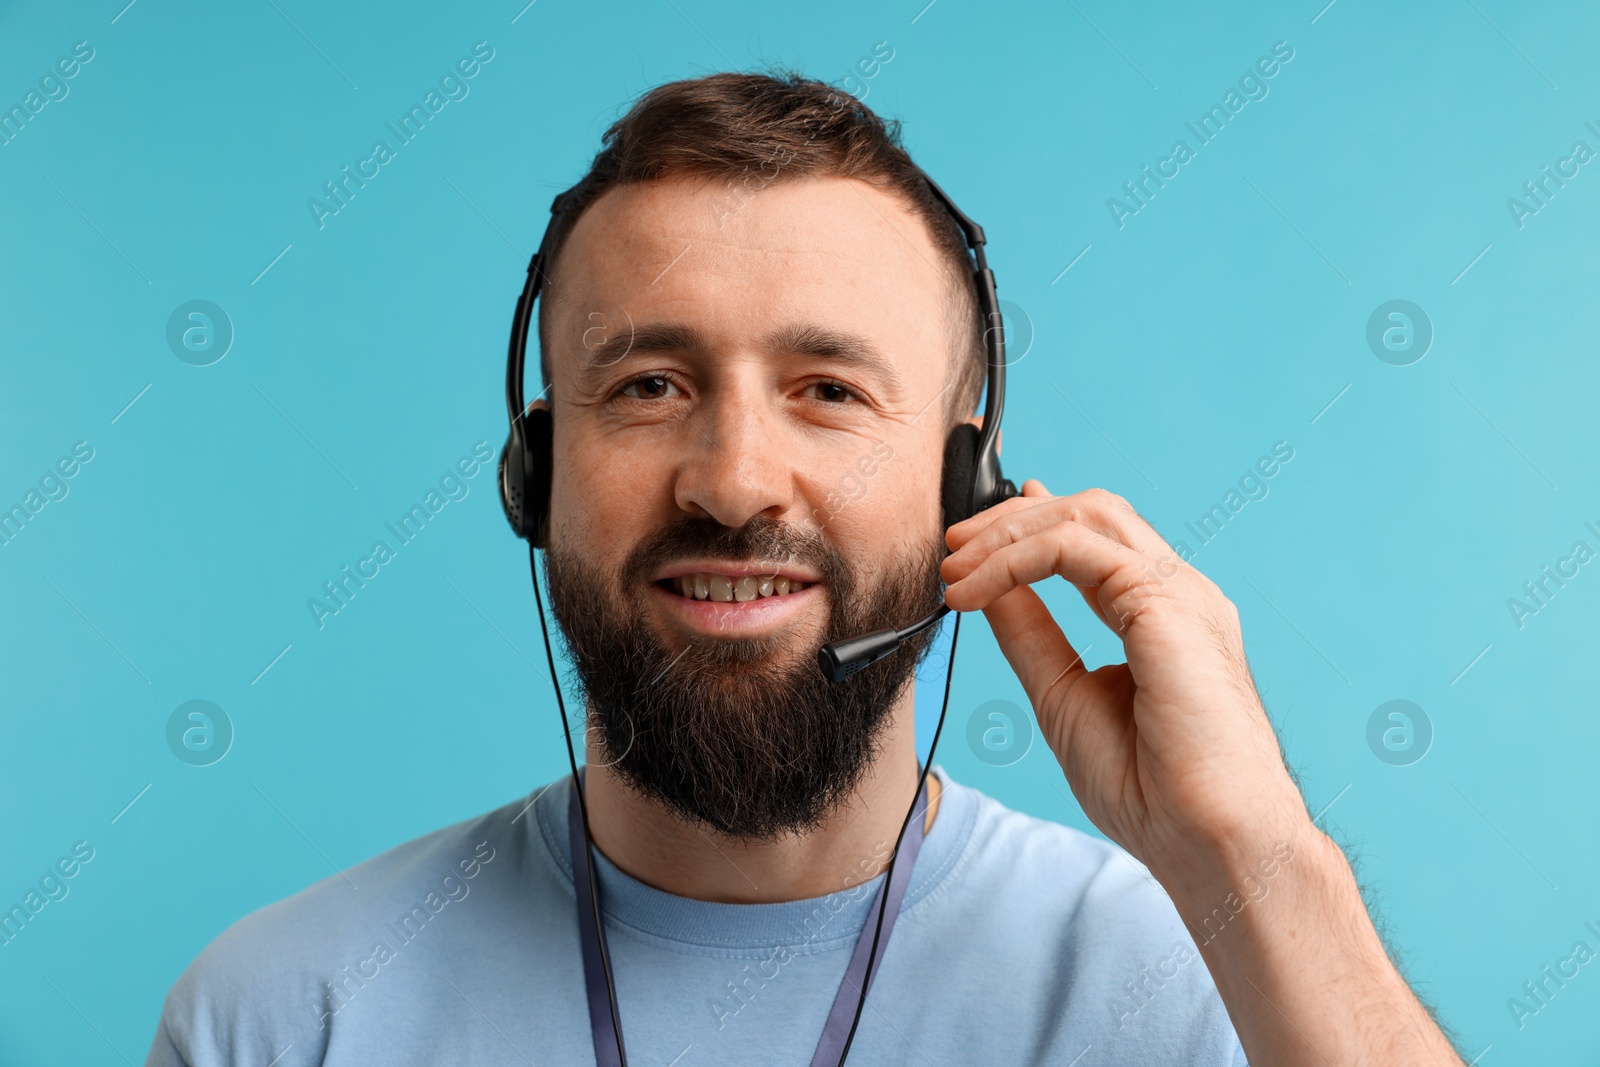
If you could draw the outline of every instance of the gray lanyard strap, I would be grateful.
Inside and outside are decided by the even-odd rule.
[[[881,885],[859,937],[810,1064],[814,1067],[828,1067],[838,1062],[852,1025],[871,956],[870,985],[877,977],[923,841],[928,797],[925,783],[904,833],[891,882]],[[621,1067],[621,1040],[614,1022],[606,977],[610,958],[590,908],[591,867],[581,809],[576,796],[568,796],[569,838],[590,1019],[597,1067]],[[882,930],[872,951],[879,904],[883,907]]]
[[[573,792],[568,801],[569,840],[584,966],[585,982],[597,1067],[622,1067],[621,1040],[614,1017],[610,986],[607,980],[610,958],[590,905],[598,899],[598,891],[591,891],[592,859],[587,843],[583,815],[578,796]]]

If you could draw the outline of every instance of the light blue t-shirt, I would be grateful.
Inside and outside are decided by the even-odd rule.
[[[171,989],[147,1062],[154,1067],[361,1065],[590,1065],[594,1063],[567,835],[568,779],[526,798],[400,846],[236,922],[203,951]],[[851,1051],[850,1062],[865,1065],[1193,1065],[1235,1067],[1245,1059],[1195,943],[1158,885],[1124,851],[1075,830],[1011,811],[935,768],[944,789]],[[840,890],[812,900],[752,905],[710,903],[659,892],[596,856],[625,1044],[634,1067],[808,1064],[882,876],[861,884],[840,871]]]

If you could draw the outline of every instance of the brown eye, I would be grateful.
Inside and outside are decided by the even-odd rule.
[[[813,387],[817,390],[819,399],[829,403],[840,403],[851,399],[853,395],[849,389],[837,382],[819,382]]]
[[[623,394],[632,397],[642,399],[656,399],[666,396],[668,390],[672,388],[672,383],[664,377],[658,376],[645,376],[628,383],[622,390]]]

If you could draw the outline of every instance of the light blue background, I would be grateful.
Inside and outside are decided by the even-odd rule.
[[[1600,565],[1590,564],[1519,630],[1505,602],[1600,523],[1594,325],[1600,164],[1590,164],[1519,230],[1505,202],[1600,121],[1593,6],[1483,0],[1187,5],[909,3],[739,4],[698,1],[312,5],[304,0],[106,0],[0,8],[0,104],[10,107],[80,39],[96,56],[0,155],[0,504],[9,507],[79,439],[96,455],[0,554],[0,904],[10,906],[78,839],[97,855],[0,955],[0,1063],[141,1062],[166,989],[201,947],[239,916],[408,838],[508,801],[564,767],[525,566],[485,472],[319,633],[304,604],[479,441],[503,441],[502,363],[509,316],[553,194],[580,176],[606,125],[644,88],[676,77],[783,62],[838,81],[881,40],[894,47],[866,102],[904,121],[909,149],[987,231],[1002,295],[1027,311],[1037,340],[1012,370],[1005,467],[1062,493],[1100,484],[1125,495],[1172,541],[1281,439],[1295,456],[1193,561],[1238,603],[1257,680],[1314,813],[1349,847],[1406,970],[1481,1064],[1593,1064],[1600,1041],[1600,964],[1590,965],[1519,1031],[1505,1003],[1600,921],[1595,642]],[[985,700],[1025,701],[980,617],[964,631],[941,760],[956,776],[1027,812],[1086,826],[1043,744],[1005,768],[981,763],[965,743],[967,718]],[[427,129],[319,232],[305,203],[481,39],[496,55]],[[1120,230],[1106,205],[1277,42],[1296,52],[1255,101]],[[231,353],[209,368],[180,363],[164,342],[168,314],[191,298],[216,301],[237,329]],[[1421,304],[1437,332],[1428,356],[1407,368],[1381,363],[1364,342],[1368,314],[1395,297]],[[238,732],[226,759],[197,769],[167,750],[166,718],[191,698],[222,705]],[[1369,713],[1395,697],[1424,707],[1437,735],[1425,759],[1405,768],[1379,762],[1365,741]],[[1062,583],[1045,594],[1092,665],[1121,658],[1113,639]]]

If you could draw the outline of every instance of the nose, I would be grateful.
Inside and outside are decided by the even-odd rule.
[[[786,446],[780,421],[763,389],[729,387],[695,410],[683,430],[689,455],[681,467],[675,487],[676,505],[693,515],[710,517],[726,527],[739,527],[758,515],[779,520],[795,502],[791,448]]]

